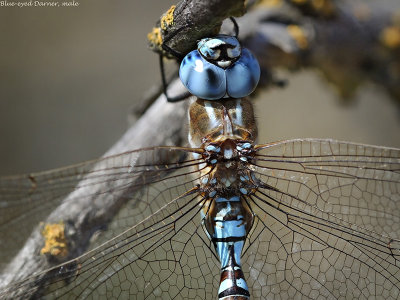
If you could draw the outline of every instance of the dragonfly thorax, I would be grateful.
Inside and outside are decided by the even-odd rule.
[[[244,162],[251,160],[253,154],[253,147],[251,142],[232,139],[231,138],[227,138],[217,142],[213,142],[208,144],[205,148],[204,159],[211,164],[221,163],[225,163],[228,169],[230,166],[226,163],[232,163],[241,161]],[[237,165],[234,167],[237,168]]]
[[[226,190],[233,191],[237,194],[246,194],[250,193],[255,185],[251,178],[251,171],[248,166],[248,163],[253,160],[254,152],[252,144],[246,141],[227,139],[217,143],[210,143],[204,148],[203,159],[205,163],[199,166],[199,170],[202,175],[201,186],[204,191],[210,190],[213,193],[221,193]]]
[[[203,148],[212,143],[220,142],[227,139],[238,140],[245,140],[255,144],[257,137],[257,130],[256,121],[254,117],[253,107],[250,101],[246,99],[228,99],[221,101],[210,101],[198,99],[190,104],[189,113],[189,142],[192,147],[197,148]]]

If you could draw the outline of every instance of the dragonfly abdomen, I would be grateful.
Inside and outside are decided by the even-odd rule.
[[[249,299],[250,294],[245,280],[240,261],[243,248],[246,238],[253,224],[253,215],[242,196],[232,195],[216,196],[211,201],[203,221],[206,232],[214,246],[221,263],[221,276],[218,294],[219,299],[230,299],[230,297],[237,297],[234,299]]]

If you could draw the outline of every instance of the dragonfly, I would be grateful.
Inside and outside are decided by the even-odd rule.
[[[188,147],[162,146],[134,150],[55,170],[0,179],[0,230],[2,274],[0,282],[0,298],[28,298],[67,299],[71,298],[170,299],[399,299],[400,290],[400,149],[372,146],[326,139],[299,139],[257,144],[257,129],[252,102],[247,97],[256,88],[260,70],[256,58],[232,36],[220,35],[200,40],[198,48],[186,55],[181,64],[180,77],[184,85],[193,95],[188,112],[189,124]],[[39,224],[42,244],[40,251],[26,245],[21,252],[32,250],[35,261],[21,264],[17,270],[29,267],[31,274],[10,273],[19,261],[6,265],[16,250],[7,250],[13,242],[15,249],[25,243],[32,228],[60,203],[60,210],[75,211],[88,207],[94,212],[75,222],[66,218],[52,224]],[[89,206],[73,207],[73,200],[88,202]],[[96,219],[99,209],[110,213]],[[44,271],[38,267],[44,264],[54,265]]]

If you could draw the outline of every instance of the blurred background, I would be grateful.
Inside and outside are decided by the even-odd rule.
[[[128,126],[128,116],[130,109],[160,78],[157,56],[148,50],[146,36],[162,13],[176,1],[135,1],[121,0],[114,2],[103,0],[85,0],[77,7],[41,8],[0,7],[0,175],[39,171],[62,166],[101,156],[121,136]],[[263,91],[258,96],[256,112],[260,127],[260,143],[291,138],[308,137],[330,138],[385,146],[400,147],[400,110],[382,88],[371,83],[363,86],[350,104],[344,105],[338,98],[336,91],[314,71],[306,70],[288,76],[289,84],[286,88]],[[398,0],[386,0],[384,5],[391,5]]]

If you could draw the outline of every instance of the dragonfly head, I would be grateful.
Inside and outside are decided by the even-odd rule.
[[[237,39],[232,36],[223,35],[219,35],[213,38],[205,38],[201,40],[198,44],[198,51],[207,61],[220,67],[225,69],[232,65],[241,55],[241,46]]]
[[[257,60],[248,49],[242,47],[236,38],[232,36],[219,35],[213,38],[206,38],[201,40],[198,44],[198,48],[187,54],[182,60],[179,72],[180,79],[189,92],[199,98],[209,100],[219,100],[223,98],[242,98],[247,96],[254,91],[258,83],[260,76],[260,67]]]

